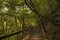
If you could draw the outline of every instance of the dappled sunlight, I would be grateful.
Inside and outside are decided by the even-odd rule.
[[[0,0],[0,40],[60,40],[60,1],[58,0]]]
[[[6,7],[5,7],[1,9],[1,12],[4,13],[8,12],[8,8]]]

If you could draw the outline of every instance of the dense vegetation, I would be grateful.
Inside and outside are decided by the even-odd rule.
[[[40,28],[40,30],[41,34],[40,32],[42,40],[46,40],[44,39],[51,40],[60,40],[60,1],[58,0],[0,0],[0,39],[3,40],[23,40],[23,37],[27,36],[24,34],[26,33],[30,31],[32,30],[30,29],[36,28]],[[26,31],[27,29],[27,32]]]

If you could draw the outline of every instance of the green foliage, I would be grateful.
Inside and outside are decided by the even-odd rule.
[[[37,24],[36,18],[34,13],[33,15],[33,13],[25,4],[23,0],[7,0],[3,1],[5,0],[0,0],[0,37],[3,36],[5,36],[19,31],[29,28],[30,24],[33,26],[35,26],[35,24]],[[14,40],[19,38],[17,37],[20,37],[22,35],[20,34],[6,39],[7,40]],[[23,27],[24,24],[25,27]],[[36,22],[35,23],[35,21],[36,21]],[[23,22],[24,22],[24,23],[23,24]],[[19,36],[19,35],[20,35],[20,36]]]
[[[22,30],[29,28],[31,25],[35,27],[36,26],[39,24],[35,13],[28,7],[27,6],[24,1],[25,0],[0,0],[0,36],[8,35],[9,34]],[[59,4],[60,6],[59,2],[60,4],[59,0],[29,0],[31,1],[28,0],[27,2],[32,9],[37,11],[39,13],[39,17],[41,15],[50,19],[59,20],[60,21],[59,17],[60,19],[60,8]],[[7,40],[15,40],[16,37],[17,39],[19,35],[21,36],[21,34],[19,34],[17,37],[17,35],[10,38],[7,38]]]

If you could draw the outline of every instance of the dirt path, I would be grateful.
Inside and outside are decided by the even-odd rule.
[[[32,28],[31,31],[31,33],[26,35],[23,40],[42,40],[42,38],[40,38],[41,33],[40,35],[40,29],[38,28]]]

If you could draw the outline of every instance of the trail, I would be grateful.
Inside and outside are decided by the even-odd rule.
[[[38,27],[34,28],[29,29],[31,30],[30,34],[27,34],[24,38],[23,40],[48,40],[46,39],[42,39],[41,34],[41,29]]]

